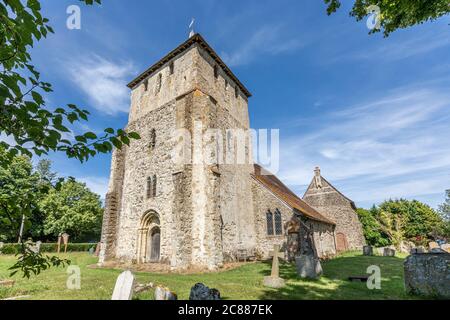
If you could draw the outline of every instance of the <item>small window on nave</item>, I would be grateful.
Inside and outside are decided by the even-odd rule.
[[[271,211],[270,210],[266,213],[267,227],[267,234],[270,235],[274,235],[273,219],[273,215]]]
[[[144,91],[147,92],[148,90],[148,80],[147,78],[144,82]]]
[[[277,209],[275,212],[275,216],[274,221],[275,226],[274,227],[276,236],[277,235],[282,235],[283,233],[282,221],[282,217],[281,212]]]
[[[172,75],[174,72],[174,62],[172,61],[169,66],[170,71],[170,75]]]

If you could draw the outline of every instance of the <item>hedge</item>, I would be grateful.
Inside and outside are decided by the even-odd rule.
[[[67,247],[67,252],[88,252],[91,248],[95,249],[96,245],[95,243],[69,243]],[[0,250],[0,254],[9,254],[14,255],[20,253],[21,244],[13,243],[6,243]],[[40,253],[57,253],[57,243],[42,243],[40,249]],[[61,252],[64,252],[64,245],[61,245]]]

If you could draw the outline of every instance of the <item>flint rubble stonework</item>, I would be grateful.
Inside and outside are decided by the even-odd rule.
[[[113,153],[109,188],[106,200],[99,260],[100,265],[112,260],[129,263],[145,263],[149,261],[153,230],[160,232],[158,262],[170,265],[174,271],[193,267],[213,270],[236,258],[239,250],[245,250],[250,255],[267,258],[274,244],[285,245],[287,236],[283,227],[283,236],[267,236],[266,212],[278,209],[282,214],[283,225],[292,218],[294,209],[255,180],[251,136],[246,139],[243,151],[245,163],[227,163],[211,164],[204,159],[215,159],[218,155],[211,146],[212,141],[223,147],[236,148],[237,142],[226,135],[226,130],[233,129],[244,131],[249,129],[248,98],[246,89],[218,59],[200,36],[194,36],[129,85],[132,90],[128,130],[138,132],[141,138]],[[307,220],[313,232],[319,257],[336,253],[334,223],[327,221]],[[205,139],[198,144],[187,141],[184,149],[179,148],[182,138],[177,134],[181,128],[195,139],[195,133],[205,134],[208,129],[221,129],[222,136],[217,140]],[[146,193],[147,177],[157,177],[156,196],[148,198]],[[156,145],[152,148],[152,130],[156,131]],[[187,161],[176,162],[174,158],[183,158]]]

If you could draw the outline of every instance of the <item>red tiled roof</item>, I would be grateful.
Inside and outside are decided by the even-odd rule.
[[[281,200],[288,204],[291,207],[299,211],[309,218],[314,220],[331,224],[335,225],[335,222],[328,219],[321,214],[302,200],[294,193],[274,175],[268,172],[261,172],[264,170],[260,165],[254,164],[255,172],[252,176],[267,188]]]

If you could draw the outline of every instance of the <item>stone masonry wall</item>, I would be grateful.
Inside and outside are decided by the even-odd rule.
[[[253,205],[255,212],[255,223],[257,238],[256,250],[258,254],[262,259],[270,259],[269,252],[272,251],[275,244],[280,245],[282,248],[286,243],[286,234],[284,229],[285,225],[291,218],[293,214],[293,209],[287,205],[266,188],[257,181],[252,178],[253,201]],[[282,213],[282,221],[283,231],[282,235],[277,236],[275,235],[271,236],[267,234],[267,224],[266,213],[270,210],[273,214],[277,208]]]

